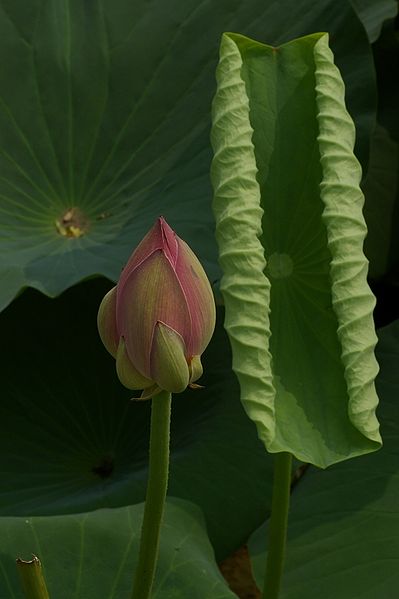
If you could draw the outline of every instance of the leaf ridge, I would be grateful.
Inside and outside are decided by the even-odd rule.
[[[378,403],[374,381],[378,371],[378,365],[374,355],[374,348],[377,342],[372,317],[375,301],[366,281],[368,262],[363,253],[363,242],[367,231],[362,212],[364,198],[359,186],[361,175],[361,168],[353,153],[355,134],[354,125],[345,107],[344,86],[328,45],[328,36],[324,35],[314,45],[317,116],[319,131],[318,139],[323,176],[320,186],[321,198],[324,205],[322,217],[326,227],[328,247],[331,253],[330,274],[332,285],[332,305],[339,324],[337,332],[342,350],[341,355],[345,370],[345,376],[349,397],[348,414],[352,424],[367,438],[381,445],[379,425],[374,412]]]
[[[266,263],[263,247],[259,239],[262,233],[261,223],[263,212],[260,203],[260,190],[256,179],[257,171],[252,138],[253,131],[249,118],[249,105],[244,82],[241,76],[242,59],[239,51],[232,39],[226,33],[222,38],[219,65],[217,71],[218,90],[213,103],[213,126],[211,136],[214,154],[211,172],[215,192],[213,205],[216,221],[216,235],[220,252],[219,260],[224,273],[220,286],[226,303],[225,327],[228,332],[233,350],[233,369],[239,378],[242,402],[249,416],[256,424],[259,437],[269,446],[275,435],[274,406],[275,393],[268,342],[270,335],[269,311],[270,293],[270,282],[264,274]],[[244,289],[251,289],[251,296],[248,302],[242,303],[242,293]],[[257,351],[247,352],[248,346],[255,347]],[[255,311],[257,315],[256,326],[253,317]]]

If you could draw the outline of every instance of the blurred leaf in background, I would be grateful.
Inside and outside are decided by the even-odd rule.
[[[6,57],[0,75],[0,277],[0,306],[5,307],[24,286],[32,286],[53,297],[86,277],[102,274],[115,281],[132,249],[161,213],[191,246],[205,266],[212,282],[219,277],[213,220],[210,208],[211,193],[208,174],[211,158],[209,138],[211,100],[215,90],[214,73],[222,31],[237,30],[276,46],[290,39],[316,31],[329,31],[334,52],[347,86],[347,101],[357,127],[357,153],[363,164],[367,164],[369,139],[375,116],[376,101],[373,62],[367,35],[349,2],[338,3],[334,0],[270,1],[213,0],[203,3],[155,0],[151,2],[120,0],[90,2],[50,0],[46,2],[4,1],[0,7],[0,54]]]
[[[385,22],[396,17],[398,10],[397,0],[378,0],[377,2],[374,0],[351,0],[351,3],[363,24],[367,32],[370,43],[374,42],[379,38],[383,26]]]
[[[89,513],[44,517],[0,517],[0,532],[2,539],[0,555],[0,599],[21,597],[15,564],[15,554],[30,559],[33,552],[41,557],[50,597],[85,599],[129,599],[131,595],[132,575],[137,557],[143,505],[97,510]],[[207,537],[204,523],[198,508],[187,502],[168,500],[160,547],[160,555],[153,593],[154,599],[187,599],[232,599],[236,596],[229,590],[215,563],[212,548]]]

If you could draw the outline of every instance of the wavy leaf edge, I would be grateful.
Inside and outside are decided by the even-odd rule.
[[[225,301],[226,309],[224,326],[229,336],[233,352],[233,369],[239,380],[243,406],[250,419],[255,422],[258,434],[267,447],[271,444],[275,435],[274,410],[275,391],[268,340],[271,334],[269,318],[270,282],[264,273],[266,262],[260,238],[262,231],[261,225],[263,210],[260,205],[260,191],[256,179],[257,169],[252,138],[253,131],[249,118],[249,103],[244,82],[241,76],[242,57],[229,32],[222,35],[220,51],[220,61],[216,71],[217,89],[212,108],[212,125],[211,140],[214,151],[211,172],[214,194],[213,208],[216,220],[216,237],[219,248],[219,262],[223,272],[220,288]],[[246,190],[241,203],[231,201],[236,177],[245,179]],[[225,124],[231,117],[235,122],[235,137],[229,140],[225,138]],[[246,297],[248,312],[242,313],[242,280],[251,290],[251,297]],[[240,101],[233,103],[226,102],[235,93]],[[259,317],[255,328],[252,314],[255,309]],[[226,162],[231,165],[229,169],[218,169],[219,165]],[[255,352],[245,352],[248,346],[254,347]],[[223,142],[219,143],[219,130],[222,131]],[[247,330],[252,332],[251,340],[247,340]],[[240,323],[234,316],[240,312]],[[225,177],[226,170],[231,173],[230,177]],[[219,108],[228,105],[228,110]],[[241,273],[238,281],[237,272]]]
[[[377,341],[372,315],[376,301],[367,283],[368,261],[363,252],[363,244],[368,230],[363,215],[364,196],[360,188],[361,168],[353,152],[355,140],[355,126],[345,106],[345,91],[343,82],[328,44],[328,34],[318,40],[314,46],[317,115],[319,130],[318,140],[323,177],[320,186],[321,200],[324,205],[322,219],[326,227],[328,245],[332,258],[330,265],[330,275],[332,286],[332,305],[339,324],[337,332],[341,347],[349,400],[348,415],[351,422],[364,436],[377,444],[376,450],[382,444],[378,422],[375,414],[378,403],[374,382],[379,370],[374,351]],[[343,248],[347,257],[356,255],[356,259],[342,259]],[[337,122],[341,126],[342,135],[337,136],[336,129]],[[345,180],[340,179],[340,172],[346,172]],[[361,315],[352,313],[359,312],[359,305],[362,309]],[[336,205],[339,197],[339,213]]]

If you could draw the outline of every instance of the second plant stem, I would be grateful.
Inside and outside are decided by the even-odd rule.
[[[278,599],[282,578],[284,566],[287,530],[291,483],[292,454],[285,452],[275,454],[274,459],[274,476],[273,485],[272,504],[268,540],[269,538],[265,578],[262,599]]]
[[[152,398],[148,481],[142,528],[138,562],[134,578],[132,599],[150,599],[159,550],[160,531],[163,517],[168,482],[169,460],[170,421],[171,415],[171,394],[164,391]]]
[[[17,566],[20,576],[25,599],[49,599],[49,595],[47,589],[40,560],[37,556],[33,556],[32,560],[26,561],[19,558],[16,561]]]

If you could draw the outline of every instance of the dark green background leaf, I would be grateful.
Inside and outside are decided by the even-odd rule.
[[[54,301],[34,291],[26,292],[4,311],[0,318],[3,353],[1,365],[2,399],[0,406],[0,470],[3,480],[0,490],[0,516],[25,516],[61,514],[128,505],[144,500],[147,471],[150,402],[129,402],[132,392],[121,386],[115,372],[115,362],[103,348],[96,329],[96,313],[102,297],[109,285],[104,281],[89,281],[70,290]],[[239,400],[238,386],[230,367],[231,359],[229,344],[219,318],[216,334],[204,356],[205,375],[200,380],[206,389],[174,395],[172,407],[172,437],[170,494],[193,501],[201,507],[205,515],[211,539],[220,558],[239,545],[265,517],[270,495],[270,460],[257,438],[255,428],[244,413]]]
[[[139,543],[143,505],[129,507],[97,510],[89,513],[59,516],[26,518],[0,517],[0,599],[21,599],[22,595],[15,565],[16,556],[31,560],[32,552],[41,558],[50,597],[60,599],[129,599],[131,595],[133,574],[136,563]],[[207,538],[204,523],[198,508],[186,502],[168,500],[166,507],[165,519],[162,529],[159,559],[152,597],[156,599],[231,599],[236,596],[229,590],[216,565],[211,547]]]
[[[210,207],[211,192],[208,177],[211,154],[209,145],[210,105],[215,86],[214,75],[221,32],[235,29],[274,45],[317,30],[329,31],[335,54],[347,85],[347,100],[358,127],[358,155],[365,165],[367,161],[369,136],[375,108],[374,74],[368,39],[350,4],[327,0],[298,2],[294,0],[272,1],[255,0],[169,1],[96,0],[92,2],[49,0],[34,0],[27,5],[25,0],[3,0],[0,5],[0,53],[3,58],[0,76],[0,234],[1,276],[0,307],[6,306],[23,286],[32,286],[53,297],[84,278],[100,273],[116,281],[129,253],[161,213],[198,254],[213,281],[219,276]],[[58,230],[73,232],[71,225],[86,231],[78,238],[60,235]],[[80,209],[72,220],[67,218],[72,207]]]
[[[368,227],[368,231],[364,247],[365,253],[370,262],[369,267],[369,276],[373,279],[379,279],[388,273],[398,260],[399,240],[398,216],[399,192],[399,144],[391,138],[384,127],[378,125],[372,137],[369,168],[363,184],[363,190],[365,197],[364,215]]]
[[[289,527],[286,573],[284,578],[281,599],[312,599],[319,596],[328,599],[397,599],[399,583],[399,515],[398,508],[399,486],[399,463],[398,458],[399,434],[399,320],[380,330],[377,354],[381,369],[376,383],[380,399],[379,417],[381,421],[384,446],[379,452],[331,467],[323,472],[310,466],[293,491]],[[267,534],[266,526],[254,534],[250,544],[256,576],[259,584],[263,583],[265,556],[264,550]]]
[[[391,148],[391,156],[387,155],[388,150],[386,141],[380,151],[381,157],[377,159],[382,167],[382,158],[385,154],[385,161],[384,168],[377,171],[372,167],[371,172],[371,195],[366,196],[366,206],[371,239],[369,244],[371,267],[371,274],[379,277],[384,276],[385,282],[389,284],[395,282],[398,289],[399,275],[399,205],[398,164],[399,120],[398,116],[399,94],[399,41],[398,18],[395,23],[388,23],[384,28],[380,37],[373,46],[377,77],[378,91],[378,111],[377,118],[378,122],[384,129]],[[384,237],[380,236],[380,253],[376,242],[378,233],[384,227]],[[372,146],[371,160],[376,166],[376,156]],[[375,264],[379,267],[377,273],[373,272]],[[380,193],[375,193],[382,184],[383,188]],[[384,271],[381,270],[381,262],[386,265]]]
[[[353,6],[364,25],[371,43],[376,41],[380,34],[385,21],[395,18],[398,12],[398,4],[396,0],[351,0]]]
[[[399,122],[397,108],[399,100],[399,78],[396,76],[399,69],[399,23],[390,23],[384,29],[381,36],[373,46],[373,51],[376,67],[378,90],[378,120],[382,126],[386,128],[390,136],[399,143]]]

